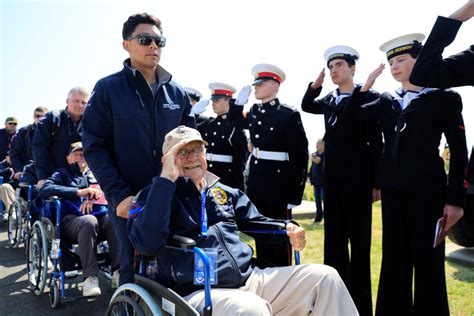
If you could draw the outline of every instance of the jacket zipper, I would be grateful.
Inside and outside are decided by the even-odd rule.
[[[224,253],[228,260],[231,264],[233,268],[234,273],[236,277],[236,281],[237,279],[240,287],[240,285],[242,280],[241,279],[240,269],[239,268],[234,257],[232,255],[227,247],[227,246],[223,237],[223,234],[220,228],[216,225],[215,226],[211,226],[211,228],[215,228],[217,232],[216,235],[218,239],[221,244],[224,251]]]

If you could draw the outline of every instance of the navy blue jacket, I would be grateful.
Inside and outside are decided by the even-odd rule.
[[[61,217],[68,215],[82,216],[83,214],[79,211],[79,207],[82,202],[81,197],[77,196],[78,190],[89,187],[92,184],[98,183],[89,169],[84,175],[80,170],[79,167],[76,163],[67,166],[67,167],[58,169],[47,179],[39,190],[40,197],[45,198],[52,196],[59,196],[62,200]],[[66,203],[67,201],[71,203]]]
[[[58,168],[66,167],[68,164],[66,159],[71,143],[81,141],[82,131],[82,119],[75,123],[68,114],[66,109],[47,112],[39,122],[33,138],[33,157],[38,179],[41,180],[46,179]]]
[[[217,248],[217,262],[218,284],[212,287],[227,288],[237,288],[244,285],[252,270],[250,262],[252,255],[252,249],[239,239],[239,226],[251,220],[268,221],[269,219],[261,215],[243,192],[221,184],[216,176],[208,172],[205,177],[208,185],[205,190],[206,198],[205,202],[209,227],[207,239],[201,238],[201,194],[192,181],[187,181],[183,178],[178,178],[176,183],[161,177],[155,177],[151,186],[143,190],[136,198],[135,206],[140,207],[145,202],[143,207],[135,218],[128,220],[128,236],[133,246],[143,255],[157,257],[158,265],[157,281],[164,285],[172,288],[180,294],[186,295],[203,287],[193,285],[194,253],[182,253],[167,249],[165,245],[169,236],[179,235],[191,238],[196,241],[198,247],[204,248]]]
[[[157,75],[159,84],[158,91],[155,98],[143,75],[138,71],[129,67],[129,60],[125,60],[123,71],[111,75],[98,81],[95,86],[85,112],[83,126],[83,139],[84,153],[89,166],[96,177],[109,202],[116,206],[128,196],[136,194],[139,190],[150,184],[153,177],[159,175],[161,168],[161,156],[164,137],[169,131],[180,125],[195,127],[194,116],[188,116],[191,108],[189,99],[182,88],[171,80],[171,75],[162,68],[158,66]]]
[[[10,149],[10,146],[13,135],[10,135],[8,134],[6,129],[4,128],[5,129],[0,129],[0,161],[4,159]]]
[[[20,128],[13,138],[11,144],[10,156],[13,168],[16,174],[18,172],[23,172],[24,167],[33,160],[32,145],[34,133],[36,128],[36,124],[30,124],[21,128]]]

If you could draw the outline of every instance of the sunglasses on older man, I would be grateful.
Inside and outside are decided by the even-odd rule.
[[[16,127],[17,123],[13,122],[9,122],[6,124],[11,125],[15,125]]]
[[[159,47],[165,47],[166,43],[166,38],[165,38],[161,36],[157,36],[146,34],[138,34],[138,35],[131,37],[130,37],[126,40],[130,40],[137,39],[138,44],[144,46],[149,46],[153,40],[155,44]]]

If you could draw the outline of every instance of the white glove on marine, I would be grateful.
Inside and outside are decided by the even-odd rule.
[[[251,86],[249,85],[245,86],[244,86],[240,92],[239,92],[235,102],[236,105],[245,105],[248,101],[249,96],[252,90]]]
[[[209,104],[209,99],[203,99],[199,101],[194,105],[193,105],[191,110],[190,112],[191,114],[196,116],[200,114],[205,111],[206,108]]]

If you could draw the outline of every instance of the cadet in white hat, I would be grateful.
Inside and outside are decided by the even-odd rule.
[[[376,315],[449,315],[449,311],[444,266],[445,244],[443,240],[439,245],[435,240],[435,229],[438,219],[445,217],[446,223],[441,229],[444,234],[462,217],[465,194],[464,181],[464,172],[467,165],[467,151],[462,111],[461,97],[454,91],[419,87],[410,83],[409,79],[418,54],[422,48],[421,42],[424,36],[418,33],[398,37],[383,44],[380,48],[387,56],[393,78],[402,85],[394,94],[385,93],[376,101],[366,106],[367,111],[373,113],[380,123],[384,136],[384,149],[381,163],[380,174],[383,219],[383,257],[376,308]],[[443,133],[446,138],[451,151],[449,178],[447,179],[442,159],[439,154],[439,146]],[[367,91],[383,70],[382,64],[371,75],[361,91]]]
[[[253,148],[249,164],[249,173],[247,193],[260,212],[277,219],[291,219],[291,206],[300,204],[306,179],[306,175],[308,159],[308,144],[300,115],[296,109],[281,103],[277,97],[280,86],[286,79],[284,71],[277,66],[265,63],[254,66],[251,71],[254,80],[255,98],[262,102],[251,107],[248,114],[243,112],[243,107],[231,107],[231,112],[236,109],[243,127],[249,129],[251,141]],[[259,258],[276,266],[285,266],[291,264],[291,247],[283,238],[278,245],[269,245],[257,240],[256,245]]]
[[[325,125],[325,155],[326,160],[324,172],[325,184],[324,210],[325,232],[324,262],[337,270],[346,284],[361,315],[372,315],[370,260],[372,202],[379,194],[375,176],[378,168],[377,158],[382,153],[382,139],[380,129],[376,120],[367,118],[360,105],[378,99],[379,93],[370,90],[362,99],[359,95],[360,86],[356,86],[353,79],[359,54],[353,47],[338,45],[325,50],[324,56],[332,81],[338,87],[322,98],[318,98],[322,91],[325,74],[323,69],[314,82],[310,83],[302,101],[302,110],[313,114],[324,115]],[[317,217],[314,222],[320,222],[323,218]]]
[[[189,87],[185,87],[182,89],[184,89],[188,96],[192,105],[194,105],[201,100],[202,96],[202,94],[197,90],[193,88]]]
[[[233,121],[228,118],[229,107],[233,105],[236,100],[232,98],[237,89],[231,85],[220,82],[214,82],[209,84],[209,88],[211,91],[212,108],[217,117],[206,117],[197,113],[196,118],[197,128],[208,145],[206,156],[209,171],[220,177],[222,183],[232,187],[244,190],[244,182],[243,173],[247,156],[247,139],[242,128],[238,128]],[[210,100],[201,100],[195,107],[204,102],[208,103]]]

